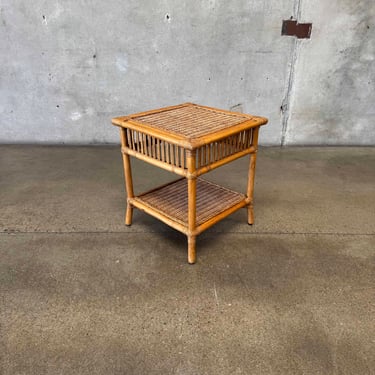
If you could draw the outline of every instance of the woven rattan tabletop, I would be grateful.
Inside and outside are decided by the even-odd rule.
[[[121,117],[115,118],[111,121],[115,125],[144,132],[154,136],[158,136],[173,143],[192,149],[247,129],[266,124],[267,120],[266,118],[222,110],[190,103],[186,103],[180,105],[153,110]]]

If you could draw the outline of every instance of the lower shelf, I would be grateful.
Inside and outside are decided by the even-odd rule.
[[[160,187],[131,199],[130,203],[137,207],[162,220],[179,230],[186,232],[188,227],[188,195],[187,180],[183,178]],[[199,227],[203,230],[240,208],[247,204],[245,195],[239,193],[225,188],[200,178],[197,179],[196,203],[196,223],[197,231],[200,232]],[[177,224],[178,225],[171,225],[168,219]]]

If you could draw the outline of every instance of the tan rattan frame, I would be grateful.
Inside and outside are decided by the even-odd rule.
[[[131,225],[133,207],[137,207],[187,235],[188,239],[188,263],[196,263],[196,236],[203,231],[225,217],[242,207],[248,206],[248,224],[254,223],[253,205],[254,181],[259,128],[268,122],[266,118],[231,112],[189,103],[176,106],[168,107],[112,119],[112,123],[120,127],[121,141],[127,196],[126,225]],[[250,162],[246,195],[235,192],[204,180],[198,176],[250,153]],[[183,178],[134,197],[130,160],[129,156],[133,156],[144,161],[182,176]]]

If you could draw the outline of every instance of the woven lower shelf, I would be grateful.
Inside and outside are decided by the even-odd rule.
[[[156,213],[159,218],[167,218],[180,225],[175,229],[188,228],[188,185],[187,180],[183,178],[165,185],[143,194],[130,200],[133,205],[144,210],[152,215]],[[239,193],[220,186],[200,178],[197,179],[196,200],[196,228],[211,220],[212,224],[247,204],[245,195]]]

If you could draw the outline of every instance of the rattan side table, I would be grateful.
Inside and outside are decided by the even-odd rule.
[[[190,103],[163,108],[111,119],[113,124],[120,127],[121,142],[127,195],[127,206],[125,220],[125,225],[131,225],[133,208],[138,208],[153,216],[186,235],[188,239],[188,262],[192,264],[196,262],[196,236],[214,224],[242,207],[248,207],[248,224],[254,223],[253,200],[254,181],[259,128],[268,122],[266,118],[222,110]],[[241,194],[204,180],[198,176],[250,153],[250,161],[247,190],[246,194]],[[133,190],[130,155],[183,177],[135,197]]]

